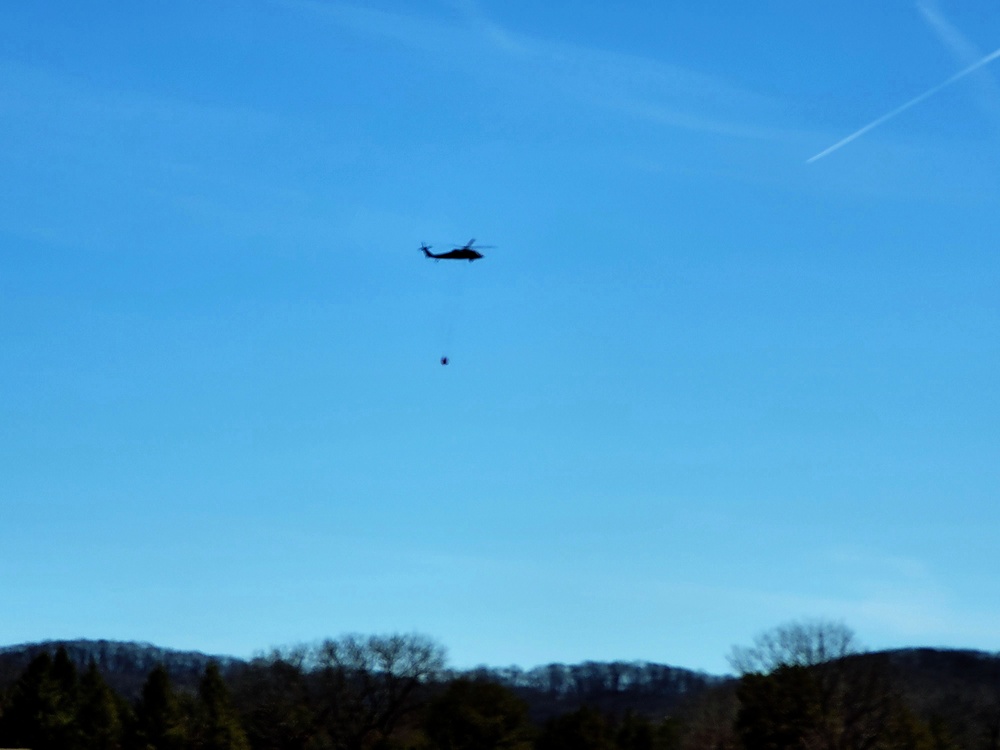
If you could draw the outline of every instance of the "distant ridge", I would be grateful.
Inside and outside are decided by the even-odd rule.
[[[533,718],[539,722],[587,705],[618,716],[630,711],[651,716],[669,716],[718,691],[732,693],[738,679],[638,660],[609,662],[553,663],[528,669],[481,667],[465,670],[447,670],[439,676],[443,683],[462,677],[487,680],[507,686],[529,704]],[[845,658],[883,665],[895,690],[919,716],[945,722],[961,747],[975,747],[984,731],[992,731],[1000,747],[1000,654],[986,651],[933,648],[904,648],[857,654]],[[81,671],[94,661],[107,683],[124,698],[135,701],[151,671],[160,664],[167,670],[175,687],[187,691],[194,691],[209,662],[217,662],[224,676],[238,682],[246,670],[252,670],[255,662],[234,657],[160,647],[148,643],[81,639],[44,641],[0,647],[0,692],[15,682],[32,659],[44,652],[53,654],[62,647]]]
[[[702,672],[645,661],[619,661],[605,662],[587,661],[575,664],[552,663],[525,670],[516,667],[503,669],[483,667],[451,675],[489,680],[506,686],[528,703],[532,718],[538,722],[586,706],[597,708],[608,713],[620,715],[630,711],[651,716],[664,716],[673,712],[684,703],[710,690],[730,682],[734,678],[715,676]]]
[[[209,655],[199,652],[165,648],[142,642],[76,639],[72,640],[53,640],[0,647],[0,689],[15,681],[30,661],[43,652],[52,654],[64,647],[71,661],[80,669],[84,669],[93,661],[111,687],[125,697],[132,698],[137,697],[149,673],[160,664],[166,669],[175,685],[183,689],[193,688],[209,663],[215,661],[225,673],[247,662],[231,656]]]
[[[493,681],[511,689],[529,703],[536,718],[546,718],[587,704],[611,711],[620,711],[628,707],[653,714],[668,712],[681,703],[731,679],[682,668],[642,661],[621,661],[605,662],[587,661],[576,664],[551,663],[525,670],[517,667],[497,668],[483,666],[466,670],[448,670],[440,676],[445,680],[463,676]],[[52,654],[64,647],[71,661],[82,671],[93,660],[111,688],[131,701],[138,697],[150,671],[160,664],[167,670],[175,687],[193,692],[208,663],[217,662],[224,675],[237,676],[242,669],[250,667],[252,661],[231,657],[165,648],[142,642],[76,639],[72,640],[53,640],[0,647],[0,690],[14,682],[31,660],[42,652]]]

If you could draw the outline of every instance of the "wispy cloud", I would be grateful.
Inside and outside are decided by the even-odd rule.
[[[454,50],[454,46],[449,46],[458,36],[458,27],[455,22],[444,17],[437,18],[381,10],[343,2],[320,0],[271,0],[273,5],[312,14],[313,18],[327,21],[357,33],[391,39],[410,48],[429,54],[439,54],[444,50]]]
[[[938,5],[935,0],[919,0],[916,7],[927,24],[952,51],[963,65],[967,65],[982,57],[982,53],[956,28],[943,16]]]
[[[784,137],[787,133],[774,124],[785,117],[779,102],[728,82],[722,78],[653,58],[580,45],[513,31],[490,17],[475,0],[453,0],[449,5],[454,15],[420,16],[361,8],[349,3],[314,0],[274,0],[286,6],[312,11],[356,32],[389,38],[428,54],[450,55],[461,65],[469,65],[484,75],[513,77],[520,92],[530,87],[543,86],[548,96],[554,94],[638,119],[681,129],[742,138],[767,139]]]
[[[923,559],[863,549],[818,549],[808,564],[817,574],[808,582],[751,580],[717,584],[665,582],[653,580],[632,580],[635,595],[675,602],[686,601],[688,607],[717,605],[754,613],[749,619],[762,631],[782,622],[804,619],[842,620],[857,631],[862,644],[872,648],[888,648],[909,645],[936,645],[953,647],[992,648],[1000,641],[997,609],[986,596],[976,607],[961,601],[941,573]]]
[[[9,173],[31,176],[9,195],[9,188],[0,191],[0,230],[34,241],[71,248],[124,247],[118,240],[136,230],[132,211],[147,211],[147,220],[160,220],[168,227],[159,237],[178,230],[189,221],[216,228],[224,227],[235,236],[246,236],[262,225],[271,210],[269,226],[286,238],[290,226],[302,226],[302,222],[290,222],[280,214],[306,202],[296,189],[275,183],[274,175],[264,175],[266,153],[277,131],[287,132],[299,126],[285,116],[238,104],[212,104],[154,91],[112,88],[56,69],[0,58],[0,114],[5,138],[0,139],[0,158]],[[44,191],[30,187],[41,178],[48,185]]]
[[[1000,48],[984,56],[980,56],[961,70],[947,79],[871,122],[863,127],[806,160],[806,163],[813,163],[827,156],[872,130],[938,93],[954,83],[979,70],[1000,56]],[[929,2],[923,2],[919,6],[924,17],[942,38],[967,61],[970,54],[976,54],[975,48],[962,37],[960,33],[948,24]]]
[[[940,9],[936,0],[919,0],[917,7],[923,19],[931,29],[948,48],[960,65],[971,65],[983,56],[983,52],[946,18]],[[984,71],[983,75],[975,76],[973,91],[977,92],[976,100],[979,107],[997,123],[1000,124],[1000,86],[994,76]]]
[[[813,596],[804,592],[779,594],[790,611],[800,611],[810,616],[828,616],[833,612],[866,634],[885,644],[914,643],[981,647],[996,642],[1000,635],[995,608],[986,606],[973,610],[962,606],[936,570],[926,561],[916,558],[856,549],[837,549],[824,552],[828,566],[846,585],[839,596]]]

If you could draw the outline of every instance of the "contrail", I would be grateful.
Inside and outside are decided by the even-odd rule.
[[[927,24],[956,57],[960,65],[967,65],[980,58],[983,53],[942,15],[938,7],[937,0],[918,0],[917,7],[922,17]],[[986,75],[977,77],[978,90],[975,97],[980,108],[996,123],[1000,124],[1000,87],[991,76]]]
[[[826,149],[807,159],[805,163],[812,163],[826,156],[897,115],[932,96],[953,83],[989,63],[995,59],[1000,58],[1000,48],[984,57],[955,74],[943,82],[935,86],[909,101],[877,119]]]

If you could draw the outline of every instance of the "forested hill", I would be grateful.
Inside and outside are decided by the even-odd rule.
[[[447,670],[442,646],[420,635],[352,636],[278,651],[249,660],[164,649],[147,644],[106,641],[45,642],[0,648],[0,747],[33,747],[39,750],[74,750],[98,746],[127,750],[222,747],[232,750],[324,748],[401,750],[418,746],[456,750],[562,750],[566,747],[607,750],[686,750],[697,747],[743,750],[770,747],[908,748],[912,750],[996,750],[1000,745],[1000,655],[984,652],[919,648],[865,653],[849,648],[852,635],[843,625],[818,624],[782,626],[744,651],[740,677],[716,676],[649,662],[586,662],[574,665],[552,664],[527,670],[514,667]],[[95,746],[78,740],[101,735],[115,741]],[[221,732],[233,741],[225,745],[208,743]]]
[[[458,675],[491,681],[505,686],[521,697],[531,708],[532,715],[539,720],[588,706],[613,714],[622,714],[629,711],[647,715],[669,715],[682,703],[732,679],[686,669],[648,662],[587,662],[571,665],[553,663],[528,670],[481,668]]]
[[[110,687],[123,696],[130,698],[137,696],[149,674],[157,665],[163,665],[176,685],[183,688],[194,688],[208,664],[215,661],[225,673],[244,662],[233,657],[208,655],[199,652],[168,649],[144,643],[81,639],[66,641],[49,641],[0,647],[0,690],[13,683],[34,657],[42,653],[52,654],[63,647],[71,660],[82,671],[93,661]]]
[[[957,746],[963,748],[1000,748],[1000,655],[981,651],[920,648],[885,652],[897,687],[907,703],[917,715],[931,717],[942,725],[949,727],[951,736]]]
[[[441,676],[445,680],[467,677],[486,680],[506,686],[529,704],[533,716],[542,719],[587,705],[616,713],[630,710],[653,714],[667,714],[679,704],[728,679],[691,670],[648,662],[588,662],[570,665],[554,663],[526,670],[516,667],[501,668],[481,667],[469,670],[451,670]],[[165,668],[175,686],[183,690],[194,690],[209,663],[215,661],[224,676],[235,677],[251,665],[250,661],[198,652],[174,650],[143,643],[102,640],[43,641],[0,648],[0,690],[14,682],[33,658],[43,652],[52,654],[63,647],[71,661],[82,671],[93,661],[110,687],[130,700],[137,697],[150,672],[159,664]]]
[[[720,686],[733,678],[648,662],[603,662],[589,661],[570,665],[554,663],[529,669],[484,667],[468,670],[450,670],[447,676],[482,678],[505,686],[524,697],[540,713],[558,712],[570,706],[599,704],[613,710],[628,707],[640,710],[674,705],[709,688]],[[251,662],[233,657],[165,648],[146,643],[83,639],[39,642],[0,647],[0,690],[13,683],[35,656],[63,649],[80,670],[93,661],[111,687],[124,696],[135,697],[154,666],[163,665],[178,688],[194,688],[210,661],[218,664],[223,674],[234,674]],[[857,655],[859,659],[886,658],[897,683],[915,698],[955,701],[959,696],[1000,690],[1000,655],[981,651],[922,648],[909,648]]]

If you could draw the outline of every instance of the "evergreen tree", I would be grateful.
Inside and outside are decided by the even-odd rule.
[[[312,700],[305,673],[301,665],[285,658],[274,656],[268,659],[258,659],[242,672],[236,682],[235,700],[240,710],[243,724],[252,747],[273,750],[304,750],[310,743],[318,730],[315,704]]]
[[[680,746],[680,725],[675,719],[666,718],[660,722],[655,722],[644,716],[628,710],[616,729],[615,738],[616,745],[619,750],[669,750]]]
[[[10,690],[2,717],[0,717],[0,744],[12,747],[30,746],[35,747],[43,746],[39,723],[42,717],[53,711],[53,700],[51,682],[51,658],[48,653],[43,652],[32,660]]]
[[[782,666],[768,675],[748,674],[743,676],[738,691],[740,706],[736,721],[736,728],[745,748],[756,750],[782,750],[805,747],[808,739],[824,724],[820,687],[806,666]]]
[[[508,689],[498,684],[485,681],[459,679],[452,682],[444,692],[429,704],[425,715],[424,730],[433,747],[439,750],[528,750],[531,746],[532,727],[529,720],[527,705]]]
[[[536,750],[615,750],[616,746],[614,733],[608,721],[597,709],[584,707],[571,713],[565,714],[547,722],[536,743]]]
[[[105,682],[95,664],[92,660],[80,681],[77,723],[81,740],[80,744],[81,750],[116,750],[122,746],[123,736],[123,724],[117,697]]]
[[[137,717],[137,731],[139,746],[142,750],[182,750],[187,747],[187,730],[184,712],[181,703],[172,686],[169,675],[162,665],[153,669],[142,689],[142,695],[136,711]]]
[[[0,725],[0,744],[17,747],[30,747],[34,750],[75,750],[78,746],[78,731],[76,725],[77,679],[76,671],[65,650],[60,648],[54,661],[45,651],[34,658],[11,689]]]
[[[55,692],[55,712],[49,725],[51,740],[60,750],[76,750],[80,744],[80,732],[76,721],[79,702],[79,682],[77,670],[64,647],[60,647],[57,651],[52,663],[51,674]]]
[[[227,687],[221,676],[217,662],[212,662],[207,665],[199,686],[193,744],[201,750],[249,750],[249,745],[237,713],[231,703]]]

